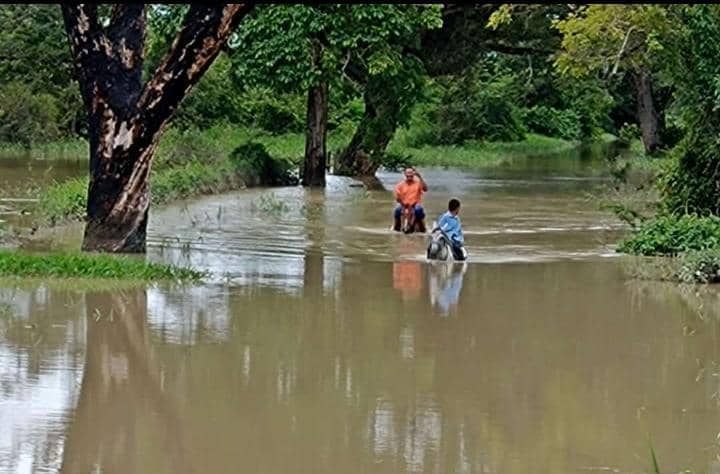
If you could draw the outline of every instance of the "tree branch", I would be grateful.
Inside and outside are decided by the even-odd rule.
[[[234,28],[242,18],[252,9],[252,5],[244,4],[222,4],[216,6],[193,4],[187,14],[170,50],[153,77],[146,85],[138,103],[138,109],[143,122],[161,124],[170,116],[181,100],[209,67],[221,48],[227,41]]]
[[[99,67],[107,57],[104,50],[107,40],[98,21],[97,4],[61,4],[62,11],[66,32],[70,41],[71,48],[84,102],[88,111],[92,109],[93,95],[92,78],[96,77]]]
[[[624,53],[628,43],[631,33],[637,29],[633,24],[627,31],[620,49],[617,54],[614,66],[610,74],[610,77],[614,76],[618,70],[620,61]]]

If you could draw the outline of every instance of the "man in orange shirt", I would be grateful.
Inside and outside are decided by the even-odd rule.
[[[403,208],[409,207],[414,209],[415,217],[419,225],[420,232],[425,232],[425,224],[424,226],[425,212],[421,205],[422,194],[428,190],[427,186],[421,175],[413,168],[406,168],[404,172],[405,179],[398,183],[394,190],[395,198],[399,205],[394,212],[394,231],[400,231],[401,220],[401,216]]]

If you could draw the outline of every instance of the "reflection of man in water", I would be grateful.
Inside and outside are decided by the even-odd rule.
[[[464,262],[461,264],[457,263],[449,264],[442,263],[432,264],[430,270],[430,280],[429,284],[431,304],[438,307],[444,314],[448,314],[451,306],[457,305],[462,287],[463,278],[468,264]]]
[[[393,262],[393,279],[394,289],[402,291],[403,299],[408,300],[417,298],[420,294],[422,287],[422,270],[419,262],[409,261]]]

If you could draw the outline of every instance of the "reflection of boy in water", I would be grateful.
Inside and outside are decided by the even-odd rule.
[[[448,265],[440,263],[441,264],[431,265],[429,286],[430,292],[431,304],[440,308],[443,314],[448,314],[451,305],[457,305],[462,287],[463,278],[468,264],[464,262],[461,264],[454,264]]]

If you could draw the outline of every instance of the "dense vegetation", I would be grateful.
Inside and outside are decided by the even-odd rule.
[[[343,174],[372,174],[378,166],[416,163],[472,166],[476,160],[531,144],[591,140],[610,133],[624,142],[642,141],[646,155],[665,162],[651,185],[659,192],[656,206],[641,211],[617,204],[613,208],[638,226],[620,250],[645,255],[677,255],[689,251],[712,251],[719,246],[717,216],[720,211],[720,149],[716,138],[720,129],[717,72],[720,68],[720,46],[712,39],[720,36],[720,6],[628,4],[620,5],[378,5],[258,6],[241,22],[230,42],[172,117],[168,134],[163,138],[153,176],[153,199],[161,202],[196,190],[184,184],[204,177],[207,191],[231,178],[245,184],[288,182],[290,168],[320,167],[331,167]],[[5,149],[36,148],[45,144],[74,143],[88,133],[60,10],[54,5],[6,5],[0,11],[4,29],[0,34],[0,141]],[[150,77],[159,64],[189,8],[185,5],[149,7],[143,76]],[[70,211],[64,203],[50,213],[56,218],[83,214],[83,183],[70,183]],[[232,145],[211,145],[219,130],[231,138]],[[110,8],[100,8],[102,21],[109,21]]]

